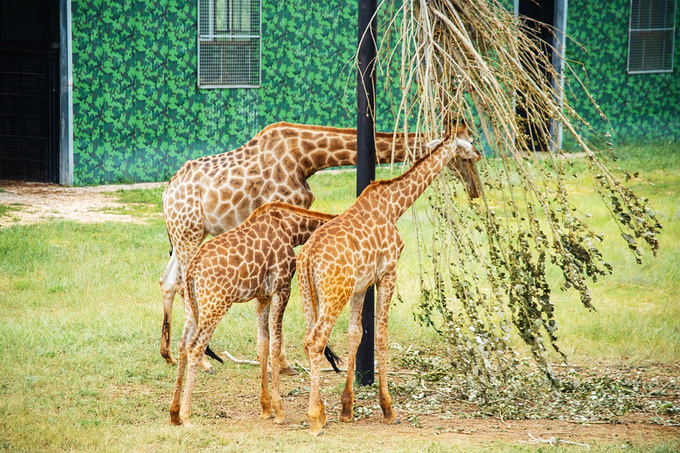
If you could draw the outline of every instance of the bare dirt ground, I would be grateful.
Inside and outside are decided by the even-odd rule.
[[[0,184],[0,205],[9,206],[9,210],[4,216],[0,216],[0,228],[12,225],[21,225],[32,224],[51,219],[58,218],[86,223],[95,222],[139,222],[138,218],[116,212],[125,206],[115,201],[115,197],[107,195],[119,190],[142,189],[158,187],[166,183],[143,183],[131,185],[119,185],[84,187],[65,187],[53,184],[6,181],[2,180]]]
[[[443,447],[470,445],[500,451],[509,445],[522,446],[560,446],[583,451],[596,447],[619,451],[634,448],[644,451],[665,444],[672,448],[680,448],[680,427],[649,422],[654,415],[641,407],[605,420],[598,417],[581,417],[566,413],[564,418],[508,419],[496,416],[479,416],[476,405],[460,400],[430,398],[437,390],[428,382],[432,394],[416,401],[412,394],[392,391],[394,409],[401,423],[397,425],[382,425],[376,388],[357,389],[355,396],[355,421],[349,424],[339,423],[337,418],[341,408],[340,395],[345,375],[326,371],[322,376],[322,387],[328,421],[323,437],[330,441],[355,438],[359,434],[371,448],[381,445],[388,451],[395,445],[412,446],[413,451],[421,451],[426,444],[435,443]],[[223,378],[235,364],[227,362],[223,365],[216,364],[216,376],[202,376],[199,392],[194,398],[196,423],[211,427],[227,436],[235,436],[243,432],[257,432],[262,437],[282,436],[282,432],[305,432],[308,428],[306,416],[309,393],[307,375],[303,372],[296,376],[283,376],[281,384],[284,407],[290,423],[279,427],[270,420],[259,420],[259,384],[257,368],[244,365],[250,372],[239,374],[240,385],[224,386]],[[651,373],[641,378],[647,381],[653,376],[661,377],[659,389],[668,390],[666,378],[674,379],[680,367],[660,368],[651,366],[642,373]],[[399,384],[411,379],[411,371],[399,370],[390,373],[389,382]],[[641,368],[625,368],[623,379],[636,379]],[[677,403],[678,395],[674,391],[666,393],[666,398]],[[608,367],[606,372],[619,373],[622,368]],[[650,397],[646,392],[641,392],[641,400]],[[284,435],[280,440],[285,443],[288,436]]]
[[[680,448],[680,427],[651,422],[654,415],[646,412],[644,408],[605,420],[579,420],[550,417],[537,419],[509,420],[498,417],[477,417],[475,408],[461,402],[441,401],[440,407],[415,404],[408,395],[393,395],[396,411],[402,422],[396,426],[386,426],[379,423],[380,411],[373,396],[370,401],[356,401],[359,415],[354,423],[347,425],[333,421],[339,411],[338,395],[326,395],[330,423],[326,434],[341,437],[362,430],[368,441],[380,443],[382,439],[397,438],[405,441],[427,438],[445,444],[470,444],[487,445],[493,442],[520,445],[568,445],[578,449],[600,444],[623,449],[667,442]],[[34,224],[56,218],[86,222],[134,222],[140,219],[117,212],[124,206],[109,194],[114,191],[158,187],[164,183],[152,183],[90,187],[66,187],[50,184],[27,183],[0,181],[0,205],[11,207],[6,215],[0,217],[0,228],[12,225]],[[257,420],[257,373],[253,372],[252,393],[232,395],[216,407],[214,416],[202,421],[233,432],[257,429],[263,434],[276,435],[282,428],[266,420]],[[291,421],[285,430],[305,430],[307,397],[297,378],[282,382],[283,393],[289,392],[285,402]],[[333,373],[325,373],[323,387],[340,386],[345,378]],[[680,381],[680,364],[660,373]],[[680,396],[675,391],[666,398],[676,406],[680,406]],[[399,376],[394,376],[391,380],[399,383]],[[643,394],[641,399],[649,398],[649,394]],[[224,386],[220,384],[220,391],[224,392]],[[660,385],[660,392],[667,389]]]

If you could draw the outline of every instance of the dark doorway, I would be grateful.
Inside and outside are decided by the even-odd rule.
[[[59,4],[57,0],[0,0],[0,179],[54,182],[58,181],[59,131]]]
[[[547,57],[549,62],[553,62],[553,56],[554,34],[545,24],[551,27],[555,27],[555,0],[518,0],[518,13],[524,21],[529,31],[528,35],[535,41],[539,48]],[[529,147],[535,151],[548,151],[550,147],[550,137],[546,132],[550,130],[549,118],[537,118],[525,109],[523,101],[522,93],[518,93],[517,113],[526,120],[525,131],[529,138]],[[548,68],[543,68],[543,77],[552,79]]]

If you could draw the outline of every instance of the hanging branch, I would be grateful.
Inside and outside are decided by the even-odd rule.
[[[385,14],[377,66],[389,89],[397,79],[403,95],[396,105],[395,133],[415,132],[429,139],[438,137],[449,119],[465,119],[475,131],[488,157],[479,167],[479,177],[482,182],[480,202],[470,202],[453,178],[438,178],[430,198],[433,233],[428,242],[418,221],[422,293],[416,318],[437,330],[455,353],[455,364],[484,391],[495,386],[516,369],[517,353],[511,348],[513,331],[529,346],[536,362],[550,380],[553,376],[546,355],[546,342],[559,353],[550,285],[546,277],[546,266],[551,263],[560,268],[563,279],[562,289],[575,288],[586,308],[593,309],[588,283],[612,271],[597,247],[602,238],[588,227],[587,217],[573,206],[564,178],[570,159],[550,136],[550,122],[562,125],[584,154],[597,191],[620,228],[622,236],[639,261],[642,242],[655,254],[660,225],[647,201],[624,187],[600,157],[608,150],[600,136],[559,94],[560,78],[535,38],[537,32],[507,11],[495,0],[384,1],[380,6]],[[533,153],[533,144],[541,144],[553,152]],[[527,112],[526,119],[516,114],[516,106]],[[575,75],[568,80],[585,89]],[[573,71],[567,63],[564,72]]]

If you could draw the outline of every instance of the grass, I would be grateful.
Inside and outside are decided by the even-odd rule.
[[[287,430],[257,420],[257,372],[250,367],[218,366],[216,376],[200,376],[192,408],[195,427],[189,430],[167,426],[167,412],[176,371],[158,356],[161,316],[160,292],[156,283],[167,261],[167,238],[162,219],[153,217],[143,224],[82,224],[58,221],[0,229],[0,349],[0,450],[25,451],[101,450],[110,451],[211,450],[242,451],[267,450],[332,451],[376,450],[411,451],[536,451],[533,447],[498,441],[480,442],[472,435],[463,440],[459,437],[410,434],[378,426],[376,416],[348,426],[332,422],[324,437],[312,440],[298,424],[305,420],[306,375],[285,380],[282,385],[293,426]],[[676,363],[680,360],[680,305],[676,296],[680,291],[680,196],[680,163],[672,147],[628,149],[619,163],[652,182],[653,186],[639,178],[632,181],[633,188],[651,200],[664,225],[658,257],[645,256],[643,265],[637,265],[584,176],[571,180],[581,207],[593,215],[594,229],[605,232],[604,257],[614,265],[614,274],[592,285],[593,300],[598,311],[590,313],[580,307],[576,294],[555,292],[560,344],[574,364],[607,363],[617,364]],[[412,214],[406,213],[398,224],[406,243],[399,269],[398,286],[401,302],[395,300],[390,315],[390,340],[401,345],[437,349],[441,343],[435,334],[414,322],[412,312],[418,298],[417,263]],[[251,359],[255,353],[255,315],[251,303],[232,307],[218,328],[212,344]],[[317,174],[309,181],[317,197],[313,209],[338,213],[351,204],[355,191],[353,171]],[[296,282],[284,323],[288,353],[294,360],[305,361],[300,345],[304,327]],[[159,212],[162,189],[121,191],[115,194],[137,213]],[[675,451],[677,438],[635,443],[627,451]],[[330,339],[341,353],[345,350],[346,311]],[[182,305],[176,300],[173,316],[173,346],[178,338],[183,322]],[[326,389],[327,402],[339,400],[340,380]],[[621,447],[605,442],[592,451],[610,451]],[[380,168],[377,177],[389,177],[390,168]],[[425,209],[422,198],[415,209]]]
[[[6,216],[11,216],[13,211],[17,211],[21,209],[20,205],[12,204],[8,205],[0,204],[0,218]]]

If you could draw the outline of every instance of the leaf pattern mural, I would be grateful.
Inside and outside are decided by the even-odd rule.
[[[271,122],[284,121],[351,127],[355,125],[354,70],[350,61],[356,48],[356,2],[335,1],[319,2],[263,0],[262,88],[197,90],[197,9],[196,0],[116,0],[72,0],[74,106],[74,179],[76,184],[166,180],[188,159],[235,149]],[[588,88],[612,122],[616,139],[628,141],[680,139],[680,73],[627,76],[626,71],[628,1],[592,2],[584,0],[570,0],[567,32],[586,47],[587,51],[569,43],[567,57],[584,63],[588,71]],[[570,102],[599,131],[609,130],[582,91],[575,91]],[[386,92],[378,87],[378,130],[391,130],[392,118]],[[680,39],[676,39],[676,58],[680,53]]]
[[[609,132],[617,143],[636,143],[680,140],[680,72],[676,66],[680,56],[680,39],[675,38],[675,67],[673,73],[641,74],[627,74],[628,34],[630,1],[604,1],[568,0],[567,34],[577,42],[567,42],[567,58],[583,65],[573,65],[576,69],[571,85],[576,87],[575,76],[581,79],[597,104],[609,120],[611,126],[601,117],[582,89],[577,89],[572,93],[567,92],[568,98],[578,113],[588,121],[600,137]],[[680,24],[680,11],[676,11],[676,23]]]

